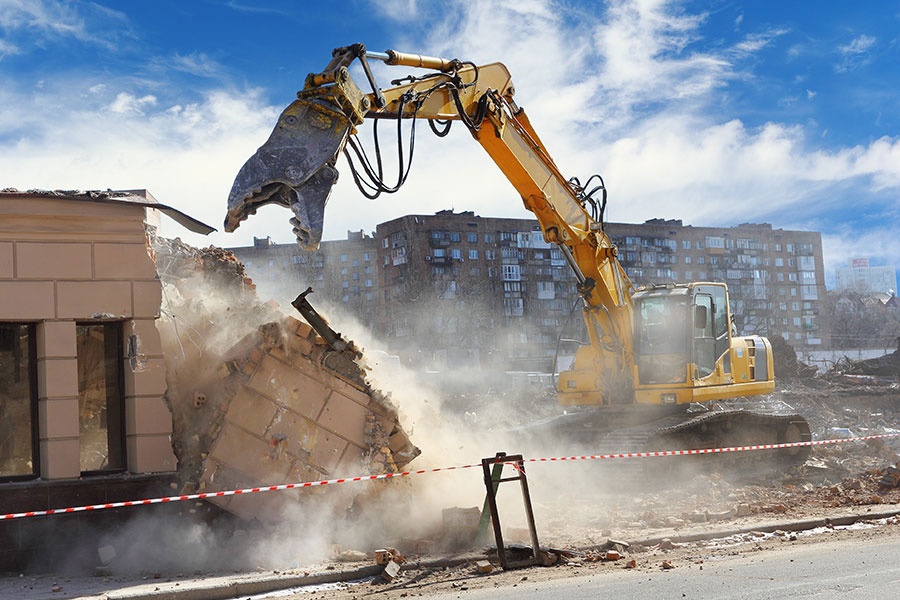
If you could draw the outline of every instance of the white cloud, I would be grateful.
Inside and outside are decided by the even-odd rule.
[[[444,15],[428,13],[427,29],[407,27],[391,42],[397,49],[487,62],[504,61],[512,73],[517,98],[566,176],[602,173],[610,190],[610,218],[633,222],[654,217],[678,218],[698,226],[769,220],[778,228],[797,215],[827,223],[847,210],[842,190],[852,189],[853,198],[868,196],[875,207],[892,204],[900,187],[900,139],[888,137],[851,146],[823,149],[819,138],[793,122],[773,122],[754,128],[738,119],[717,116],[731,80],[754,77],[747,63],[784,31],[777,28],[747,35],[733,47],[699,49],[705,15],[692,15],[663,0],[613,1],[603,15],[569,14],[566,6],[536,0],[526,3],[476,2],[451,7]],[[258,91],[210,90],[196,103],[168,102],[156,87],[153,95],[124,80],[51,81],[41,90],[0,89],[0,168],[5,184],[21,188],[147,188],[159,198],[217,227],[223,219],[227,194],[239,168],[266,139],[282,106],[270,106]],[[514,189],[458,123],[448,138],[438,139],[420,125],[415,160],[408,184],[398,194],[370,202],[359,195],[344,161],[340,160],[341,177],[327,209],[326,238],[343,237],[346,230],[373,230],[376,224],[405,214],[425,214],[449,207],[489,216],[529,217]],[[208,241],[227,246],[246,244],[267,234],[284,243],[292,239],[287,211],[272,206],[244,223],[235,235],[216,234]],[[413,70],[373,65],[381,84]],[[391,145],[392,128],[382,127],[383,151]],[[182,56],[202,70],[204,54]],[[362,140],[370,140],[371,125],[361,127]],[[320,48],[324,63],[331,48]]]
[[[807,98],[811,100],[812,99],[816,96],[817,92],[816,92],[812,90],[808,89],[806,90],[807,96]]]
[[[854,70],[871,63],[872,57],[869,51],[874,47],[877,39],[863,34],[854,39],[849,44],[838,46],[838,51],[840,58],[835,67],[836,72],[845,72]]]
[[[162,65],[176,70],[200,77],[217,78],[223,77],[226,72],[225,67],[220,63],[205,53],[199,52],[194,52],[184,55],[177,53],[169,59],[163,62]]]
[[[143,115],[145,107],[150,107],[156,104],[157,100],[155,96],[151,95],[146,95],[139,98],[127,92],[120,92],[109,106],[109,110],[115,113],[122,114],[132,114]],[[98,87],[93,86],[88,90],[92,91]]]
[[[19,47],[12,43],[2,39],[0,39],[0,61],[6,56],[13,55],[22,53]]]
[[[115,49],[114,41],[127,31],[127,20],[123,13],[92,3],[78,4],[67,2],[55,2],[51,0],[0,0],[0,30],[20,36],[31,45],[42,45],[53,41],[57,38],[73,38],[80,41],[99,45],[111,49]]]
[[[841,53],[846,54],[862,54],[869,50],[876,43],[876,38],[864,34],[852,40],[849,44],[840,46],[838,48]]]
[[[227,195],[234,177],[244,160],[265,140],[279,111],[263,102],[258,90],[211,91],[198,102],[175,109],[150,96],[128,92],[81,94],[74,81],[58,82],[40,93],[22,90],[0,89],[0,138],[8,141],[0,146],[0,170],[4,175],[4,185],[24,189],[121,189],[146,188],[163,203],[168,203],[220,229]],[[213,238],[219,245],[240,245],[284,222],[280,213],[270,220],[246,223],[240,236],[221,236]],[[164,224],[165,232],[201,244],[213,241],[188,233],[170,221]],[[109,91],[121,87],[121,82],[107,82]]]

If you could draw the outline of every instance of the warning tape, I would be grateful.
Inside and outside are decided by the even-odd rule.
[[[254,493],[306,488],[343,483],[382,480],[421,474],[481,467],[480,463],[392,473],[267,486],[165,497],[62,508],[4,514],[0,514],[0,521],[21,518],[75,513],[107,509],[226,497]],[[900,437],[900,433],[891,433],[868,436],[823,440],[716,448],[625,453],[524,459],[524,462],[560,462],[564,461],[679,456],[776,449],[822,445]],[[518,467],[515,463],[504,463]]]
[[[785,443],[742,446],[719,448],[640,452],[632,453],[615,453],[611,454],[527,459],[523,462],[547,462],[580,460],[603,459],[638,458],[695,455],[774,449],[790,448],[808,446],[813,446],[887,438],[900,437],[900,433],[892,433],[858,437]]]

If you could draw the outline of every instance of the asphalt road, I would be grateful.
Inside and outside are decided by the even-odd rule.
[[[682,598],[711,600],[820,599],[874,600],[900,597],[900,540],[869,542],[863,540],[819,543],[771,552],[757,552],[721,561],[705,561],[702,572],[697,565],[650,573],[628,571],[545,581],[519,583],[516,587],[491,588],[427,596],[434,600],[454,599],[475,600],[486,598],[501,600],[545,599],[586,600],[606,597],[621,600],[635,598],[649,598],[661,600]]]

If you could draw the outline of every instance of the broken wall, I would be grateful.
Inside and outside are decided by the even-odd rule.
[[[184,491],[215,491],[357,475],[394,472],[419,454],[398,423],[397,411],[388,398],[366,382],[365,372],[354,360],[328,346],[309,325],[282,313],[274,303],[261,303],[241,264],[229,253],[213,248],[198,250],[174,240],[155,239],[158,269],[164,282],[164,302],[161,332],[169,368],[167,396],[175,418],[173,441]],[[295,494],[282,492],[218,498],[212,501],[242,518],[276,522],[286,508],[296,502],[328,495],[332,510],[348,509],[359,489],[349,493],[331,486]]]

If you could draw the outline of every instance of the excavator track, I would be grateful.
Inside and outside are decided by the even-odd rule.
[[[717,448],[807,441],[811,440],[809,425],[800,414],[769,414],[738,410],[714,410],[698,414],[692,413],[678,414],[630,428],[614,430],[603,437],[601,447],[604,453],[632,453],[689,449]],[[654,457],[616,460],[614,475],[619,483],[631,486],[651,487],[668,484],[691,474],[716,472],[729,476],[751,476],[781,470],[804,463],[811,450],[809,446],[794,448],[705,454],[686,456]]]

